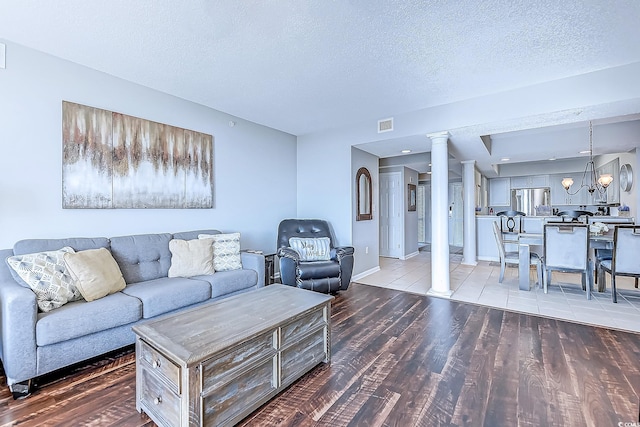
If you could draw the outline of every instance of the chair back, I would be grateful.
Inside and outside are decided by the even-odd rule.
[[[593,215],[593,213],[588,211],[580,210],[569,210],[565,211],[558,212],[557,216],[561,217],[562,221],[573,222],[578,222],[585,223],[587,222],[587,218]]]
[[[505,258],[506,254],[504,243],[502,237],[502,233],[497,223],[494,220],[493,225],[493,229],[498,249],[500,260],[502,260]]]
[[[523,226],[523,217],[527,215],[523,212],[513,210],[503,211],[497,213],[497,216],[500,217],[500,230],[503,232],[508,232],[512,233],[517,232],[524,233]],[[516,224],[518,229],[516,231]]]
[[[277,241],[277,248],[285,247],[289,247],[289,240],[291,237],[310,238],[329,237],[330,241],[330,247],[335,248],[335,240],[332,229],[327,221],[318,219],[286,219],[281,221],[278,228]]]
[[[638,259],[638,254],[640,254],[640,225],[620,225],[615,227],[614,236],[614,247],[612,263],[612,269],[615,273],[630,274],[636,274],[640,275],[640,263]]]
[[[588,267],[589,235],[588,225],[579,223],[554,223],[548,223],[544,225],[544,259],[546,268],[586,271]]]

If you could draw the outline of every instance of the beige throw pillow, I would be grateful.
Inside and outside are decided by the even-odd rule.
[[[77,287],[86,301],[93,301],[125,289],[126,284],[121,271],[117,263],[107,248],[100,248],[71,253],[65,253],[64,258],[65,264]]]
[[[188,240],[174,239],[169,242],[169,248],[172,255],[171,264],[168,273],[168,277],[190,277],[200,275],[209,275],[214,274],[213,257],[213,239],[200,239]]]

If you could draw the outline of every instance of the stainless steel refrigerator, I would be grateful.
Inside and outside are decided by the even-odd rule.
[[[546,216],[551,215],[550,189],[545,187],[545,188],[511,189],[511,209],[523,212],[528,216]]]

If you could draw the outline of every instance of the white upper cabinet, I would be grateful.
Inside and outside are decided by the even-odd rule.
[[[517,189],[522,188],[532,188],[549,187],[549,175],[531,175],[533,176],[511,177],[511,188]]]
[[[593,204],[593,198],[586,187],[579,188],[582,185],[583,173],[568,173],[566,174],[549,175],[549,180],[551,195],[551,202],[552,206],[567,205],[588,205]],[[569,194],[562,185],[563,178],[572,178],[574,182],[572,186],[569,190],[572,193],[577,191],[577,194]]]
[[[489,206],[511,206],[511,185],[510,178],[494,178],[489,180]]]

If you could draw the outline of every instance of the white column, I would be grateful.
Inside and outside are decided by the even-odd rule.
[[[440,297],[450,297],[452,293],[450,289],[449,254],[449,218],[448,175],[448,141],[449,133],[445,131],[427,135],[432,141],[431,161],[432,165],[431,184],[431,222],[432,230],[431,253],[432,285],[427,294]]]
[[[477,265],[476,254],[476,228],[475,205],[475,192],[476,188],[475,179],[475,160],[470,160],[466,161],[462,161],[463,167],[463,214],[464,228],[463,257],[462,264],[475,266]]]

